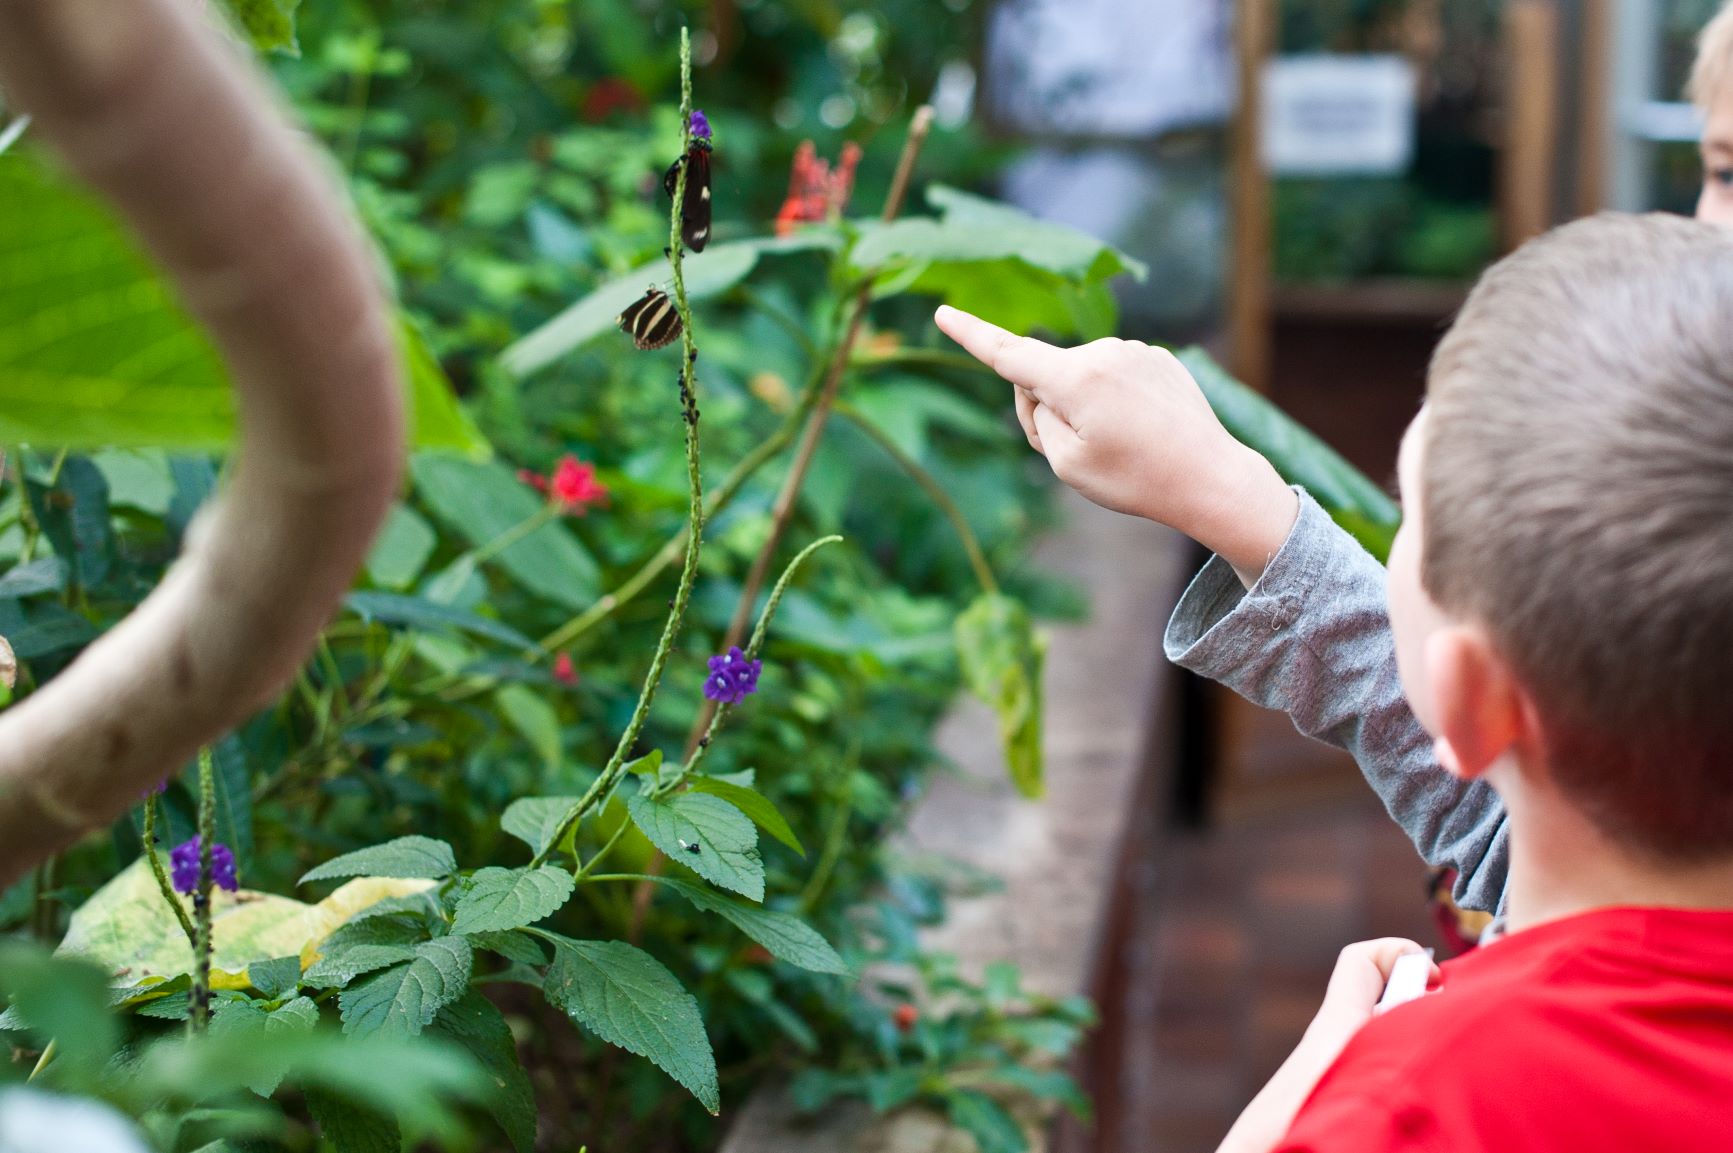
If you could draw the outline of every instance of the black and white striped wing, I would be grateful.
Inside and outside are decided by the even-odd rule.
[[[618,319],[619,328],[631,336],[635,346],[642,350],[653,350],[662,348],[680,336],[683,326],[672,299],[660,289],[651,288],[646,294],[626,309]]]

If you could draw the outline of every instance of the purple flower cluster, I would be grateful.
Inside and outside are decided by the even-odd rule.
[[[201,839],[197,836],[171,849],[170,857],[172,886],[178,892],[189,894],[195,892],[198,887],[201,846]],[[235,857],[229,847],[219,842],[212,845],[212,877],[215,885],[233,893],[238,887]]]
[[[756,690],[763,661],[747,659],[738,646],[731,648],[726,654],[710,657],[708,663],[710,674],[703,686],[704,695],[711,700],[727,704],[735,704]]]
[[[697,139],[709,142],[712,138],[712,130],[708,119],[701,110],[694,109],[690,116],[689,124],[692,136]]]

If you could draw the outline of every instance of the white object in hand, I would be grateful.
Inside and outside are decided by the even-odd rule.
[[[1433,950],[1404,954],[1396,960],[1382,996],[1374,1009],[1374,1015],[1380,1014],[1398,1005],[1417,999],[1426,993],[1432,966]]]

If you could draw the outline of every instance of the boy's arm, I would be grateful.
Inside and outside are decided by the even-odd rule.
[[[1249,590],[1222,557],[1212,557],[1184,594],[1168,626],[1163,645],[1170,660],[1223,683],[1255,703],[1287,712],[1301,732],[1350,751],[1385,805],[1429,863],[1457,869],[1456,900],[1466,908],[1498,911],[1508,872],[1508,829],[1502,802],[1486,783],[1461,781],[1438,765],[1431,739],[1411,713],[1400,684],[1387,612],[1385,570],[1303,490],[1298,490],[1301,508],[1290,533]]]
[[[1018,419],[1032,447],[1045,456],[1058,478],[1100,505],[1170,525],[1217,554],[1188,591],[1167,634],[1168,654],[1179,663],[1225,683],[1257,703],[1287,711],[1302,731],[1351,751],[1386,806],[1430,863],[1457,868],[1456,899],[1468,908],[1497,910],[1509,865],[1503,807],[1488,785],[1464,785],[1437,765],[1431,742],[1408,709],[1396,670],[1382,567],[1312,501],[1287,486],[1267,460],[1230,436],[1187,371],[1169,352],[1133,341],[1104,340],[1067,350],[1016,335],[947,306],[937,312],[937,325],[965,349],[1013,384]]]

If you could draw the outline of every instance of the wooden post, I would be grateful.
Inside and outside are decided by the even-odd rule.
[[[1612,102],[1611,55],[1613,42],[1611,0],[1582,0],[1579,54],[1579,108],[1576,210],[1579,215],[1592,215],[1607,206]]]
[[[1554,0],[1508,0],[1505,22],[1507,68],[1504,135],[1500,180],[1500,217],[1507,250],[1546,230],[1553,223],[1554,171],[1558,133],[1558,73],[1559,13]]]
[[[1243,382],[1259,392],[1268,392],[1270,371],[1270,266],[1271,230],[1269,184],[1261,156],[1262,70],[1271,45],[1271,0],[1236,0],[1235,36],[1238,79],[1238,102],[1230,141],[1232,233],[1229,294],[1230,306],[1229,330],[1233,371]]]

